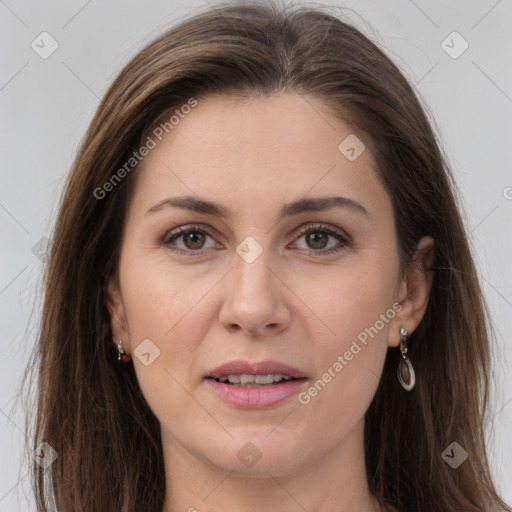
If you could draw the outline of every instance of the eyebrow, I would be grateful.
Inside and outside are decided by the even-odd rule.
[[[368,218],[368,213],[364,206],[355,200],[339,196],[327,196],[325,197],[302,199],[284,205],[280,212],[280,217],[297,215],[306,212],[323,211],[340,207],[348,208],[352,210],[363,214]],[[181,208],[198,213],[211,215],[223,218],[229,218],[233,213],[227,208],[219,204],[199,198],[198,196],[187,196],[170,197],[158,202],[147,211],[146,214],[157,212],[169,207]]]

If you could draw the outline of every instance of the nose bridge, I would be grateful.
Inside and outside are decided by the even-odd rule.
[[[236,255],[234,255],[234,269],[231,273],[234,286],[234,291],[243,294],[249,294],[254,293],[259,295],[253,298],[258,301],[258,297],[261,293],[271,295],[271,289],[275,283],[272,283],[270,268],[272,264],[272,256],[270,248],[261,244],[252,236],[248,236],[236,247]]]
[[[248,332],[254,333],[262,331],[268,326],[274,329],[278,326],[283,327],[289,320],[288,308],[284,302],[285,298],[280,288],[281,284],[271,271],[273,255],[267,245],[263,246],[252,237],[247,237],[237,247],[233,259],[233,269],[227,276],[228,282],[226,293],[220,314],[220,320],[228,328],[238,327]]]

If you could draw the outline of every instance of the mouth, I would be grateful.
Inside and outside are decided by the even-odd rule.
[[[277,389],[285,388],[292,389],[307,379],[305,372],[281,362],[268,360],[265,361],[253,362],[245,360],[238,360],[225,363],[211,371],[205,378],[213,382],[214,381],[221,385],[229,394],[229,389],[240,390],[260,388],[262,391],[266,388]]]
[[[269,387],[285,383],[294,380],[305,380],[305,378],[297,379],[288,375],[278,374],[234,374],[230,375],[227,375],[214,379],[217,382],[243,388],[254,388]]]
[[[214,396],[225,404],[241,409],[263,409],[276,407],[287,402],[302,389],[306,386],[307,376],[301,370],[277,361],[252,362],[245,360],[227,362],[211,371],[205,378],[205,383]]]
[[[277,361],[250,362],[243,360],[226,363],[211,371],[205,378],[212,379],[220,383],[236,387],[249,389],[279,386],[297,380],[306,380],[307,378],[302,371],[298,369]]]

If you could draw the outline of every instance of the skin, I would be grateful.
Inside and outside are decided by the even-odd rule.
[[[161,425],[168,491],[162,512],[278,510],[282,512],[351,510],[357,512],[382,510],[367,488],[363,444],[364,415],[376,391],[387,350],[398,347],[400,326],[412,333],[419,324],[427,307],[432,275],[426,269],[431,261],[433,241],[427,236],[418,243],[418,263],[400,272],[391,201],[375,172],[376,165],[368,148],[355,161],[349,161],[337,147],[354,130],[331,114],[320,99],[289,93],[265,97],[240,98],[211,96],[199,99],[198,104],[144,159],[127,212],[119,268],[119,288],[112,280],[106,297],[116,346],[120,338],[132,359],[141,390]],[[303,371],[308,376],[303,391],[316,382],[361,333],[391,309],[396,314],[308,404],[302,404],[295,396],[267,409],[241,409],[223,402],[205,385],[204,376],[224,362],[235,359],[278,360]],[[367,214],[345,207],[277,218],[283,204],[306,197],[310,198],[338,195],[360,202]],[[219,203],[233,212],[228,219],[169,206],[146,214],[158,201],[180,195],[192,195]],[[197,223],[210,232],[191,242],[182,235],[166,245],[159,240],[176,227]],[[264,251],[250,264],[235,251],[248,235],[254,238]],[[133,353],[144,339],[150,339],[161,353],[148,367]],[[252,468],[245,467],[236,455],[249,440],[263,456]],[[338,253],[326,253],[341,242],[313,225],[319,221],[351,237]],[[297,232],[302,225],[310,225],[318,239]],[[176,254],[171,248],[180,248],[189,254]],[[393,303],[402,306],[399,312],[392,309]]]

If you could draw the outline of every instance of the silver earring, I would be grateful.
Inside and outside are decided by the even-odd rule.
[[[125,363],[129,362],[131,358],[132,357],[125,353],[125,351],[122,346],[122,340],[120,339],[117,347],[118,355],[118,361],[122,361],[121,360]]]
[[[402,358],[398,366],[397,371],[398,378],[403,388],[408,391],[412,390],[415,384],[415,373],[412,364],[406,355],[407,351],[407,341],[408,331],[404,327],[400,327],[400,347]]]

